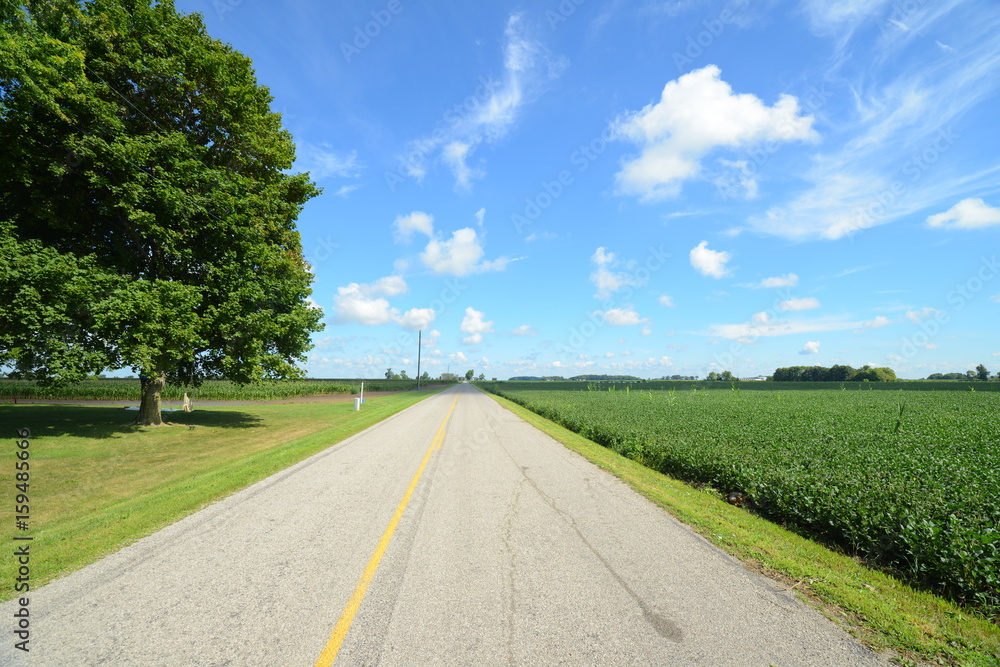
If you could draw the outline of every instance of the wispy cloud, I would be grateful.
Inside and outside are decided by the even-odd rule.
[[[766,278],[759,283],[749,285],[749,287],[761,289],[768,288],[795,287],[798,284],[799,278],[794,272],[789,274]]]
[[[602,300],[608,300],[612,294],[625,287],[638,287],[644,285],[646,281],[641,280],[629,273],[614,271],[622,263],[613,252],[606,251],[604,247],[599,247],[590,258],[596,269],[591,273],[590,280],[598,288],[593,297]]]
[[[568,65],[568,60],[551,53],[541,40],[534,38],[523,14],[515,13],[508,17],[504,32],[503,63],[503,77],[499,80],[489,80],[472,94],[460,108],[473,110],[462,113],[445,113],[445,121],[430,134],[412,141],[406,152],[402,169],[405,174],[420,181],[426,176],[430,164],[440,161],[449,168],[455,179],[456,189],[467,190],[471,188],[473,181],[483,177],[486,172],[483,161],[472,165],[475,153],[481,145],[496,142],[506,136],[518,119],[522,108],[540,94],[545,83],[560,76]]]
[[[361,173],[363,166],[359,161],[357,151],[338,151],[328,144],[314,144],[302,142],[297,145],[297,158],[295,166],[296,170],[308,171],[315,180],[323,180],[336,177],[343,178],[357,178]]]
[[[778,309],[785,311],[798,311],[819,308],[821,304],[818,299],[811,297],[807,297],[805,298],[795,298],[782,301],[778,304]]]
[[[804,176],[808,186],[749,221],[750,227],[760,232],[796,240],[842,238],[869,228],[892,222],[948,200],[954,201],[995,185],[997,165],[986,156],[970,165],[968,151],[951,153],[951,146],[974,138],[964,136],[954,128],[962,117],[997,91],[1000,81],[994,74],[1000,66],[1000,43],[994,37],[1000,30],[1000,12],[975,2],[911,3],[890,4],[884,0],[857,0],[836,3],[808,0],[802,3],[815,31],[835,39],[838,51],[823,79],[840,81],[841,107],[844,92],[851,94],[853,116],[824,137],[828,150],[814,156]],[[931,32],[947,40],[954,54],[913,43],[914,38]],[[872,46],[853,38],[854,32],[882,30],[882,37]],[[914,5],[909,13],[900,14],[900,7]],[[949,168],[962,159],[961,169]]]
[[[737,324],[718,324],[712,325],[705,331],[704,335],[729,339],[751,339],[759,337],[769,337],[854,329],[861,327],[864,323],[857,321],[849,321],[838,318],[829,318],[806,320],[794,320],[773,318],[764,313],[760,313],[748,322]]]

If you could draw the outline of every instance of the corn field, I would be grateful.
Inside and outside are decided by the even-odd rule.
[[[182,400],[185,392],[194,400],[223,400],[254,401],[273,400],[323,394],[358,394],[362,380],[366,391],[402,391],[416,388],[417,380],[384,380],[334,379],[330,380],[294,380],[242,386],[226,381],[205,381],[200,387],[188,387],[169,385],[162,392],[162,400],[169,401]],[[101,379],[85,381],[61,387],[45,387],[33,382],[6,380],[0,380],[0,401],[11,401],[15,399],[48,399],[138,401],[140,397],[140,379]]]

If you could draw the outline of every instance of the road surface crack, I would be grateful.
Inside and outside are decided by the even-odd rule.
[[[651,607],[628,583],[607,559],[604,555],[598,551],[582,532],[574,517],[559,507],[554,499],[540,489],[535,480],[528,475],[525,468],[519,465],[498,437],[498,442],[520,471],[525,481],[533,487],[535,491],[562,519],[576,533],[580,540],[601,563],[623,590],[629,594],[636,603],[650,627],[662,637],[673,642],[681,642],[683,638],[683,632],[677,624]],[[519,485],[518,498],[521,490],[523,485]]]

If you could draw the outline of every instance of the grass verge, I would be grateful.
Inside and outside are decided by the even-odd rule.
[[[897,580],[754,515],[725,503],[717,494],[696,489],[624,457],[499,396],[487,393],[492,399],[574,451],[623,480],[628,485],[693,528],[716,545],[744,561],[752,569],[783,582],[874,650],[895,653],[895,660],[903,664],[925,663],[982,667],[1000,666],[1000,627],[927,591],[918,591]]]
[[[11,515],[0,535],[5,544],[13,544],[15,534],[32,536],[31,589],[93,562],[217,500],[272,475],[408,407],[435,392],[422,390],[368,399],[363,410],[354,413],[352,403],[270,405],[233,408],[200,408],[190,413],[164,413],[175,426],[141,429],[129,425],[135,414],[118,408],[63,405],[0,405],[0,425],[12,441],[15,429],[30,428],[29,530],[19,532]],[[15,558],[0,558],[1,601],[14,598]],[[16,492],[14,478],[15,448],[5,446],[2,461],[8,503],[13,503]]]

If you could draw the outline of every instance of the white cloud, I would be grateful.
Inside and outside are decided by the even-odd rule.
[[[969,198],[961,201],[945,212],[929,216],[926,221],[929,227],[949,229],[977,229],[996,225],[1000,225],[1000,208],[992,207],[986,204],[982,199]]]
[[[403,293],[407,291],[408,287],[404,279],[400,276],[391,276],[382,278],[370,285],[359,285],[361,292],[369,296],[395,296]]]
[[[484,256],[484,251],[477,236],[476,230],[468,227],[454,231],[450,240],[444,241],[432,238],[421,255],[421,259],[427,267],[437,274],[447,274],[461,276],[474,271],[478,262]]]
[[[465,315],[460,326],[461,331],[470,335],[463,339],[463,343],[470,344],[478,344],[482,342],[483,338],[482,334],[492,332],[493,330],[493,321],[484,321],[484,312],[478,311],[471,307],[467,307],[465,311]]]
[[[614,253],[606,251],[604,247],[598,247],[591,259],[597,268],[590,276],[591,281],[598,288],[593,297],[602,300],[608,300],[613,293],[625,287],[635,287],[642,286],[646,282],[626,273],[615,273],[610,269],[621,264]]]
[[[432,215],[419,211],[414,211],[409,214],[398,216],[393,223],[396,241],[401,242],[409,241],[415,231],[428,236],[427,245],[420,255],[424,265],[438,275],[446,274],[458,276],[495,271],[503,271],[512,260],[503,257],[492,260],[481,261],[485,253],[482,238],[475,228],[468,227],[453,231],[450,239],[444,239],[434,231],[434,219]],[[480,209],[476,214],[477,224],[481,230],[486,209]],[[397,268],[406,268],[407,262],[398,262]]]
[[[414,232],[419,232],[429,237],[433,237],[433,216],[429,214],[419,211],[414,211],[409,214],[397,216],[393,224],[397,241],[408,241]]]
[[[640,324],[648,322],[648,319],[642,318],[635,312],[632,306],[627,306],[623,308],[615,308],[604,311],[596,311],[606,323],[612,326],[628,326]]]
[[[336,311],[335,321],[339,323],[347,323],[352,322],[364,325],[377,325],[392,322],[398,315],[398,311],[390,307],[388,300],[374,295],[371,290],[371,286],[352,283],[345,287],[338,287],[338,294],[334,296],[334,307]]]
[[[619,192],[635,195],[646,201],[677,195],[683,181],[698,175],[701,169],[700,159],[716,147],[739,148],[770,141],[814,140],[818,137],[812,128],[813,116],[801,116],[797,98],[783,94],[774,106],[769,107],[752,94],[734,94],[730,85],[720,78],[721,72],[717,66],[710,65],[668,82],[662,92],[660,101],[619,119],[615,125],[615,132],[641,146],[640,156],[624,164],[616,177]]]
[[[727,275],[726,264],[731,258],[730,253],[723,251],[714,251],[707,248],[707,241],[703,241],[690,251],[690,261],[692,266],[704,275],[716,278],[721,278]]]
[[[870,328],[880,328],[887,325],[891,323],[890,319],[884,316],[877,316],[872,320],[866,321],[864,324],[865,327]]]
[[[750,322],[738,324],[723,324],[711,325],[703,334],[709,336],[735,340],[743,338],[752,339],[756,338],[842,330],[861,328],[862,322],[828,318],[815,320],[788,320],[772,318],[765,313],[758,313]]]
[[[658,300],[659,303],[664,306],[671,307],[675,305],[672,297],[668,295],[661,295]]]
[[[932,307],[926,307],[921,310],[908,310],[905,314],[908,319],[913,323],[918,324],[923,320],[932,317],[936,317],[941,315],[940,311]]]
[[[529,325],[522,325],[510,332],[514,335],[519,336],[535,336],[536,333],[533,327]]]
[[[814,354],[819,354],[820,342],[814,341],[810,341],[805,344],[800,353],[809,355]]]
[[[421,346],[427,348],[433,348],[437,346],[441,333],[440,331],[436,330],[425,331],[422,337]]]
[[[421,309],[415,308],[409,310],[397,319],[397,323],[404,328],[411,331],[415,331],[427,329],[434,320],[436,316],[435,310],[429,308],[423,308]]]
[[[996,295],[991,296],[989,300],[993,302],[1000,303],[1000,294],[996,294]]]
[[[813,309],[820,307],[820,303],[816,298],[810,297],[805,298],[797,298],[781,301],[778,306],[782,311],[797,311]]]
[[[763,288],[769,288],[792,287],[798,284],[799,278],[796,274],[792,273],[786,275],[766,278],[761,281],[756,287]]]
[[[641,335],[646,336],[652,335],[653,332],[651,328],[652,327],[646,326],[641,330]]]
[[[401,276],[388,276],[369,284],[352,283],[345,287],[339,287],[334,297],[335,323],[354,323],[369,326],[391,323],[395,323],[406,329],[412,330],[425,329],[437,316],[433,309],[427,308],[422,309],[414,308],[401,315],[397,309],[392,307],[386,297],[396,296],[407,291],[409,287]]]

